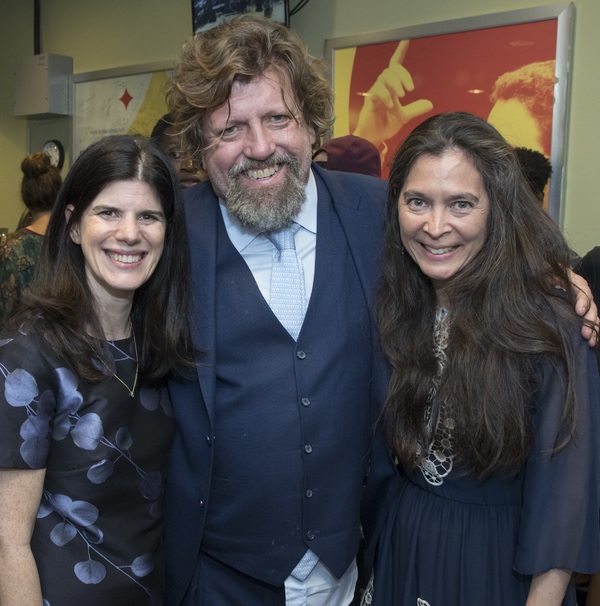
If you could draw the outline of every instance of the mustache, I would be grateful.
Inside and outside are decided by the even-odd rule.
[[[231,168],[228,175],[232,178],[236,177],[240,174],[249,170],[261,170],[272,166],[276,164],[282,165],[286,164],[293,168],[298,166],[299,162],[295,157],[285,154],[279,152],[275,152],[265,160],[260,161],[248,159],[244,159],[238,164]]]

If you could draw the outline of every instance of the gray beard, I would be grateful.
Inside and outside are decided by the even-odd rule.
[[[230,171],[230,186],[227,192],[226,201],[228,212],[238,219],[241,225],[256,233],[278,231],[288,226],[298,215],[306,199],[306,183],[300,176],[299,162],[294,158],[275,155],[266,162],[259,163],[251,161],[247,161]],[[241,172],[251,169],[260,169],[274,163],[287,164],[285,179],[281,186],[267,188],[257,191],[244,187],[239,176]]]

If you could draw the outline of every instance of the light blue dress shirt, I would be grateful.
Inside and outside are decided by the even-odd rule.
[[[273,252],[273,243],[263,234],[257,234],[242,226],[237,219],[229,214],[224,201],[219,200],[221,210],[228,236],[249,267],[263,296],[268,303],[270,299],[270,288]],[[317,227],[317,192],[316,181],[311,170],[306,188],[306,200],[299,214],[293,221],[301,225],[301,229],[296,233],[295,239],[297,252],[303,264],[307,305],[311,295],[314,279],[316,251]]]

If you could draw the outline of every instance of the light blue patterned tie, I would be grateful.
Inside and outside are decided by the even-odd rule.
[[[274,245],[271,282],[270,307],[291,336],[296,340],[301,329],[306,309],[305,285],[302,262],[298,257],[295,246],[295,235],[300,228],[299,224],[293,223],[288,228],[267,235]],[[303,557],[294,569],[290,575],[303,582],[318,562],[318,558],[311,550],[307,550]]]
[[[270,307],[281,323],[292,337],[297,340],[303,321],[306,309],[305,285],[302,262],[298,257],[296,250],[294,237],[296,232],[300,229],[300,224],[292,223],[289,227],[283,230],[266,234],[274,245],[273,254],[273,261],[271,278]]]
[[[291,573],[291,576],[301,581],[304,581],[318,562],[318,558],[309,548],[303,557]]]

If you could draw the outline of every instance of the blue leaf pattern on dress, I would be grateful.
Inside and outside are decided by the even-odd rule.
[[[109,479],[112,475],[114,470],[114,463],[108,459],[104,459],[90,467],[87,473],[87,476],[90,481],[95,484],[99,484],[103,483]]]
[[[39,468],[43,466],[48,456],[50,445],[49,441],[44,437],[38,436],[24,440],[19,450],[22,458],[31,468]]]
[[[50,537],[53,543],[58,546],[63,546],[70,542],[77,535],[77,531],[75,527],[67,521],[63,521],[55,526],[50,535]]]
[[[28,372],[23,369],[19,368],[6,376],[5,383],[5,391],[4,393],[6,401],[12,406],[17,407],[28,406],[39,393],[35,378]]]
[[[99,513],[98,509],[90,503],[83,501],[73,501],[70,506],[68,512],[68,518],[76,524],[86,527],[93,524],[97,521]]]
[[[78,381],[73,372],[66,368],[57,368],[54,372],[57,377],[59,393],[58,395],[57,408],[58,413],[66,410],[70,414],[76,414],[83,402],[83,398],[78,388]]]
[[[145,475],[140,484],[140,491],[144,498],[150,500],[155,500],[159,498],[161,487],[162,479],[159,472],[150,472]]]
[[[20,436],[25,440],[36,438],[40,436],[44,436],[48,429],[49,417],[35,416],[29,416],[26,421],[24,421],[20,428]]]
[[[96,413],[88,413],[79,418],[71,432],[71,437],[77,446],[85,450],[93,450],[97,447],[103,436],[103,427],[101,419]]]
[[[131,569],[134,575],[138,577],[143,577],[148,575],[152,571],[154,567],[154,563],[151,554],[147,554],[135,558],[131,565]]]
[[[74,568],[75,574],[80,581],[86,584],[98,584],[106,577],[106,569],[104,565],[99,562],[89,559],[89,560],[77,563]]]
[[[52,507],[47,503],[43,500],[42,500],[36,516],[39,520],[40,519],[44,518],[50,515],[54,511]]]
[[[133,442],[131,436],[127,427],[120,427],[116,434],[116,443],[119,448],[126,451],[130,449]]]
[[[95,525],[91,525],[82,529],[82,534],[86,541],[92,544],[101,544],[104,539],[104,533]]]
[[[0,372],[4,379],[4,399],[11,408],[23,410],[23,419],[18,427],[22,441],[19,447],[20,455],[27,466],[36,470],[48,466],[51,444],[62,442],[70,436],[73,444],[82,451],[93,452],[101,446],[114,454],[114,458],[96,458],[88,469],[65,469],[66,472],[83,473],[91,485],[105,484],[114,476],[117,465],[130,465],[139,478],[138,491],[147,504],[147,512],[150,518],[157,519],[161,517],[163,477],[160,471],[146,471],[135,461],[131,452],[135,439],[127,425],[109,429],[114,433],[114,440],[106,435],[102,417],[95,412],[83,412],[92,401],[85,402],[76,374],[64,366],[52,368],[53,381],[46,377],[41,391],[35,376],[22,366],[24,358],[18,358],[17,368],[8,368],[0,362]],[[136,585],[148,596],[154,595],[150,585],[141,583],[138,579],[149,576],[155,568],[154,553],[140,553],[129,565],[125,562],[115,562],[110,552],[99,550],[103,544],[105,535],[100,523],[100,511],[93,503],[83,500],[74,500],[66,494],[54,493],[45,487],[37,514],[39,521],[57,515],[59,522],[48,527],[49,540],[57,547],[64,547],[76,541],[84,542],[88,558],[81,561],[73,560],[72,569],[77,580],[87,585],[97,585],[105,579],[109,568],[116,570]],[[160,389],[141,389],[137,406],[149,412],[155,412],[160,408],[171,417],[170,402],[160,396]],[[116,362],[131,360],[134,358],[109,341]],[[12,343],[15,339],[2,339],[0,348]],[[44,598],[43,606],[51,606],[49,600]],[[138,428],[136,437],[141,435]]]
[[[149,411],[156,411],[160,403],[160,395],[158,391],[154,389],[142,388],[140,390],[140,402],[145,409]]]

